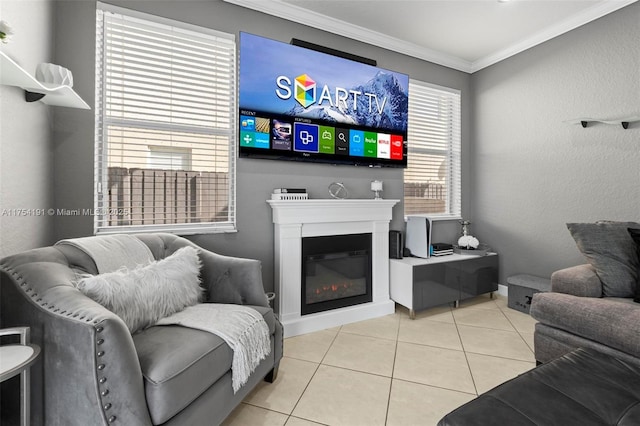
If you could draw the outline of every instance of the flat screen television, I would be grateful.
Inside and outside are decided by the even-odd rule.
[[[239,65],[239,156],[245,157],[361,165],[376,167],[407,167],[408,75],[380,68],[340,57],[242,32],[240,36]]]

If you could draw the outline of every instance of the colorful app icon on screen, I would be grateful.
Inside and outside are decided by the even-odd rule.
[[[396,160],[403,160],[404,144],[404,140],[402,136],[398,135],[391,135],[390,142],[391,149],[390,151],[391,159]]]
[[[364,132],[364,156],[369,157],[373,157],[373,158],[377,157],[377,152],[378,136],[376,132]]]
[[[319,126],[319,153],[334,154],[335,152],[335,128],[327,126]]]
[[[336,154],[343,155],[349,155],[349,130],[342,128],[335,128],[335,144]]]
[[[379,133],[377,136],[377,149],[378,147],[377,158],[390,159],[391,151],[391,135],[387,134]]]
[[[284,122],[279,120],[274,119],[272,122],[272,129],[271,133],[272,147],[273,149],[284,150],[292,150],[292,124],[288,122]]]
[[[255,137],[254,139],[255,132],[251,131],[252,132],[242,131],[241,130],[240,137],[240,143],[242,147],[255,147]]]
[[[294,151],[317,153],[319,149],[318,132],[318,125],[302,123],[294,123]]]
[[[255,131],[255,117],[251,116],[246,116],[242,115],[240,121],[241,127],[241,131]]]
[[[349,136],[349,155],[354,156],[364,156],[364,132],[357,130],[350,130]]]

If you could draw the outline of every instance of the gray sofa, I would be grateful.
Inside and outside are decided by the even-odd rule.
[[[583,264],[554,272],[551,277],[551,293],[536,293],[532,300],[530,315],[539,322],[535,326],[534,342],[535,356],[538,362],[545,363],[581,347],[590,348],[613,356],[621,360],[640,366],[640,303],[633,302],[633,298],[603,297],[602,283],[593,266],[589,264]]]
[[[155,259],[163,259],[185,245],[197,247],[202,266],[200,275],[202,286],[207,289],[207,302],[230,303],[234,302],[254,307],[265,318],[271,337],[271,352],[258,366],[244,386],[234,395],[231,382],[232,350],[220,337],[207,332],[179,326],[153,326],[132,335],[121,318],[82,294],[72,283],[78,272],[97,274],[95,262],[84,251],[68,246],[55,246],[35,249],[1,259],[0,327],[30,326],[31,340],[42,348],[41,358],[31,369],[31,416],[33,425],[104,425],[109,424],[132,425],[218,425],[261,380],[274,380],[282,353],[282,327],[270,306],[264,292],[259,261],[222,256],[202,249],[185,239],[169,234],[143,234],[135,236],[149,247]],[[16,412],[18,408],[4,405],[2,409]]]

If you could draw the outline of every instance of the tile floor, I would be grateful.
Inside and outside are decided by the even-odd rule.
[[[414,321],[409,318],[407,309],[397,305],[396,314],[286,339],[278,377],[273,384],[261,383],[225,421],[224,426],[285,425],[289,426],[318,425],[403,425],[434,425],[445,414],[495,386],[534,367],[533,342],[534,321],[530,316],[508,308],[506,298],[499,296],[493,299],[485,295],[461,303],[459,309],[447,306],[434,308],[418,313]]]

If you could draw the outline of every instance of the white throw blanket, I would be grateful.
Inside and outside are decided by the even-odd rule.
[[[178,325],[210,332],[222,338],[233,350],[232,371],[232,385],[235,393],[246,383],[250,375],[261,361],[270,353],[270,339],[268,326],[261,314],[254,309],[242,305],[205,303],[188,307],[181,311],[157,321],[156,325]]]
[[[137,238],[132,236],[123,234],[124,235],[96,236],[62,240],[54,245],[67,245],[75,247],[81,250],[87,254],[93,259],[100,274],[116,271],[124,267],[128,269],[135,269],[137,266],[150,264],[154,259],[153,255],[147,245]]]

